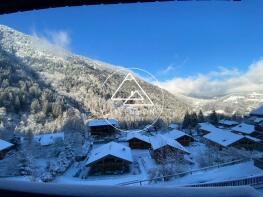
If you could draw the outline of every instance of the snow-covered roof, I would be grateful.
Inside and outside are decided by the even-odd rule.
[[[140,132],[129,132],[131,133],[127,133],[127,141],[128,141],[135,138],[145,142],[150,143],[150,139],[149,136],[147,136],[143,134]]]
[[[220,119],[219,123],[224,125],[231,126],[236,125],[239,123],[237,122],[232,120],[228,120],[225,119],[221,120]]]
[[[257,118],[253,121],[256,123],[258,123],[263,122],[263,118]]]
[[[112,156],[131,162],[133,161],[132,157],[131,150],[130,148],[124,145],[114,142],[110,142],[108,143],[103,145],[97,148],[92,150],[89,157],[87,162],[86,165],[88,165],[107,156]]]
[[[242,123],[238,125],[232,128],[230,128],[234,131],[246,134],[250,134],[254,132],[255,131],[255,127],[254,125],[250,125],[245,123]]]
[[[164,136],[168,138],[174,139],[175,140],[183,136],[187,136],[191,137],[191,136],[179,130],[173,129],[175,130],[172,130],[166,133],[162,134]]]
[[[34,140],[44,146],[47,145],[53,144],[57,139],[61,139],[64,140],[64,132],[58,132],[54,133],[43,134],[35,136],[34,135]]]
[[[87,124],[89,127],[96,126],[104,126],[109,125],[116,126],[118,125],[118,121],[115,119],[92,119],[90,120],[89,120]]]
[[[180,143],[175,140],[165,137],[164,135],[159,134],[150,138],[153,151],[154,150],[156,150],[165,146],[167,146],[167,145],[179,150],[180,150],[184,152],[189,153],[189,151],[184,148]]]
[[[215,132],[219,131],[220,133],[221,129],[218,128],[211,124],[212,123],[206,122],[202,122],[204,123],[198,123],[198,124],[200,127],[200,129],[210,132]]]
[[[13,147],[13,144],[1,139],[0,140],[0,151],[4,150],[11,147],[12,145]]]
[[[212,132],[208,134],[203,136],[203,137],[220,145],[226,147],[244,138],[242,135],[237,134],[233,133],[229,130],[220,129],[222,130],[218,132]]]
[[[250,113],[251,115],[262,116],[263,116],[263,106],[261,106],[261,107],[255,110]]]
[[[252,141],[257,142],[261,142],[261,139],[259,139],[254,137],[248,136],[243,136],[246,138]]]
[[[172,123],[169,125],[169,128],[174,129],[178,129],[178,124]]]

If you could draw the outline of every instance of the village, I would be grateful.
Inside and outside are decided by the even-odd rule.
[[[105,119],[89,119],[86,124],[89,132],[84,134],[80,133],[72,137],[67,137],[68,134],[63,132],[57,132],[33,136],[30,144],[35,146],[26,147],[33,149],[36,153],[30,157],[30,154],[23,154],[25,158],[19,161],[19,174],[11,175],[6,175],[1,173],[1,177],[9,179],[14,178],[25,180],[46,182],[100,185],[120,185],[149,184],[154,185],[165,182],[169,185],[186,185],[217,181],[215,177],[211,178],[211,173],[213,174],[213,170],[217,170],[217,174],[223,173],[218,181],[223,181],[254,176],[263,174],[263,106],[251,113],[240,122],[228,119],[220,119],[216,125],[206,122],[199,122],[195,128],[190,131],[181,128],[179,124],[172,123],[166,128],[158,130],[152,125],[148,125],[142,130],[118,130],[119,125],[118,120],[109,118]],[[20,149],[16,146],[24,146],[14,141],[10,142],[0,139],[0,169],[9,162],[13,163],[12,157],[18,158],[16,151]],[[70,146],[64,143],[66,138],[71,138],[74,142]],[[24,161],[26,157],[29,157],[28,161]],[[28,178],[35,175],[34,179]],[[40,172],[35,169],[42,169]],[[53,162],[51,158],[56,158]],[[240,171],[240,167],[245,168]],[[75,147],[74,151],[71,146]],[[32,166],[33,161],[36,163]]]

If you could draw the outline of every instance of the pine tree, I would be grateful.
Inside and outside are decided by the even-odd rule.
[[[190,122],[191,120],[190,125],[190,127],[193,128],[195,128],[198,122],[198,118],[196,112],[193,112],[191,115]]]
[[[189,111],[187,111],[184,117],[182,125],[182,129],[186,129],[189,128],[190,122],[191,122],[189,113],[187,112]]]
[[[49,100],[43,100],[42,103],[42,110],[45,115],[49,115],[48,114],[50,111],[50,105],[48,101]]]
[[[210,123],[215,125],[218,124],[218,116],[215,110],[213,110],[211,114],[209,116],[209,121]]]
[[[58,101],[56,101],[56,102],[52,104],[52,113],[54,117],[57,117],[62,114],[62,106],[60,102]]]
[[[205,120],[202,110],[200,110],[198,114],[198,123],[204,122]]]
[[[39,112],[40,108],[40,105],[38,100],[36,99],[34,99],[31,104],[31,111],[32,113],[36,113]]]
[[[18,112],[20,109],[21,105],[20,100],[18,96],[16,96],[14,106],[16,111]]]

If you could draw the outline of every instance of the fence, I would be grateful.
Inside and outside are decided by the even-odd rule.
[[[220,164],[206,167],[198,169],[185,172],[175,174],[171,175],[162,176],[150,179],[140,180],[131,181],[118,184],[119,185],[125,186],[130,185],[139,184],[140,186],[144,184],[144,183],[155,182],[162,180],[163,181],[167,180],[171,178],[182,177],[187,175],[190,174],[197,172],[206,171],[210,169],[214,169],[216,168],[223,167],[240,163],[252,160],[247,158],[245,159],[237,160]]]
[[[263,175],[259,175],[261,176],[256,176],[247,178],[232,180],[219,182],[209,183],[196,184],[190,185],[186,185],[183,187],[218,187],[235,186],[249,185],[253,186],[261,184],[263,184]]]

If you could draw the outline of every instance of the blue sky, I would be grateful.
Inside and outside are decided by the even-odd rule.
[[[52,40],[56,39],[58,35],[62,36],[61,44],[72,52],[118,65],[129,67],[137,67],[148,70],[161,81],[171,81],[177,78],[191,78],[195,79],[203,75],[224,71],[237,71],[237,75],[248,72],[249,67],[252,63],[260,60],[263,52],[263,0],[244,0],[240,2],[221,2],[217,1],[199,2],[194,1],[188,2],[176,2],[158,3],[88,6],[51,9],[4,15],[0,17],[0,23],[9,26],[25,33],[31,34],[35,33]],[[220,74],[213,77],[221,77]]]

